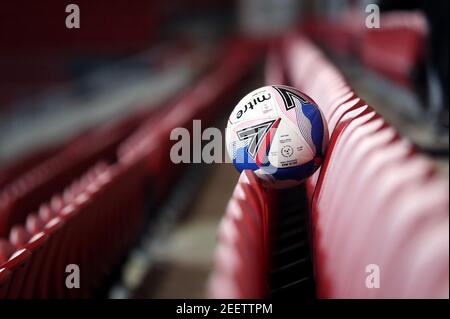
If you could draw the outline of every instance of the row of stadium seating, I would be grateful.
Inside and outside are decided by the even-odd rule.
[[[413,146],[370,107],[357,97],[339,73],[314,46],[302,38],[289,42],[286,46],[286,61],[293,84],[309,94],[323,109],[329,125],[331,139],[326,158],[321,170],[307,184],[311,207],[313,252],[318,296],[327,298],[396,297],[404,298],[419,297],[448,297],[449,264],[448,217],[448,179],[436,173],[431,160],[416,152]],[[379,265],[381,282],[379,289],[369,289],[366,285],[366,267],[373,264]],[[306,68],[321,70],[312,74]],[[329,93],[323,94],[324,82]]]
[[[24,160],[22,165],[17,165],[22,171],[18,169],[10,170],[10,176],[6,176],[10,181],[2,190],[0,197],[0,237],[7,236],[11,227],[15,224],[24,222],[27,214],[38,209],[40,204],[50,200],[55,193],[59,192],[101,159],[111,163],[115,161],[117,147],[148,114],[138,114],[130,116],[116,124],[98,128],[81,134],[57,149],[44,152],[38,156],[34,154]],[[40,162],[31,162],[34,160],[43,160]]]
[[[212,298],[262,298],[267,296],[267,289],[265,277],[267,273],[267,265],[269,246],[269,212],[271,205],[271,200],[275,200],[273,192],[261,186],[252,171],[244,170],[241,175],[226,209],[225,214],[221,221],[218,231],[218,244],[214,259],[216,267],[209,281],[207,295]]]
[[[58,203],[40,210],[38,214],[28,215],[26,225],[15,225],[10,233],[9,240],[2,240],[2,254],[1,267],[10,273],[9,284],[5,281],[1,284],[3,295],[9,298],[86,297],[101,283],[104,276],[125,252],[138,229],[143,216],[142,172],[143,168],[138,162],[129,162],[120,160],[116,165],[99,164],[82,177],[78,182],[65,189],[63,199]],[[82,273],[80,277],[80,289],[66,289],[66,267],[71,264],[77,265]]]
[[[89,297],[100,287],[104,279],[125,254],[140,232],[145,214],[143,205],[147,200],[146,186],[150,183],[153,191],[161,195],[174,180],[176,166],[170,162],[170,131],[176,127],[187,127],[194,118],[210,122],[235,94],[258,60],[259,50],[255,50],[252,43],[244,40],[233,40],[223,48],[223,55],[219,60],[219,65],[215,67],[195,85],[165,107],[151,114],[139,115],[111,127],[90,132],[78,138],[58,153],[8,187],[2,198],[1,220],[0,249],[0,298],[40,298]],[[66,284],[67,276],[66,267],[69,263],[78,265],[81,273],[80,289],[67,289]]]
[[[449,251],[448,180],[437,174],[431,160],[416,152],[413,146],[399,135],[387,122],[353,92],[341,74],[311,42],[298,35],[291,35],[269,54],[266,72],[267,83],[281,83],[294,86],[312,97],[321,108],[328,123],[330,142],[325,160],[320,170],[307,180],[306,193],[310,206],[310,234],[317,298],[387,298],[448,297],[449,263]],[[242,242],[248,236],[244,227],[237,224],[233,241],[220,237],[217,252],[221,256],[220,261],[231,259],[225,272],[220,263],[216,261],[209,291],[210,297],[266,297],[270,290],[265,283],[269,277],[269,258],[258,266],[249,261],[251,252],[260,249],[260,243]],[[232,196],[223,220],[245,213]],[[269,206],[269,212],[261,208],[255,211],[260,219],[269,214],[271,224],[279,213],[276,206]],[[379,270],[380,282],[378,288],[370,289],[369,275],[374,266]],[[251,181],[248,188],[260,192],[260,184],[244,172],[240,178]],[[253,281],[253,277],[247,275],[250,269],[258,274],[267,288],[261,291],[261,282]],[[216,282],[218,276],[231,289],[221,293]],[[246,254],[239,252],[244,244]],[[240,217],[240,224],[244,223],[245,217]],[[243,197],[244,201],[250,200],[248,195]],[[263,255],[268,256],[271,252],[265,251]],[[277,196],[280,202],[286,199]]]
[[[37,163],[42,162],[52,156],[61,149],[57,146],[52,147],[42,148],[33,152],[30,154],[26,155],[10,164],[2,166],[0,169],[0,189],[2,189],[15,180],[24,172],[31,170]]]

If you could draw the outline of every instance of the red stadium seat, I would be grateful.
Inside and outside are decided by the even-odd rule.
[[[234,191],[218,230],[218,247],[216,251],[215,266],[209,282],[207,294],[212,298],[261,298],[268,295],[268,287],[265,280],[268,275],[269,223],[269,211],[270,197],[260,185],[252,171],[243,171]],[[227,285],[225,290],[221,289],[222,285]]]
[[[8,269],[4,268],[0,268],[0,299],[2,299],[6,298],[9,287],[10,282],[11,278],[11,273]]]
[[[35,284],[33,295],[37,298],[42,298],[55,297],[50,290],[54,284],[53,277],[53,264],[54,260],[57,260],[58,249],[61,237],[61,231],[64,223],[65,222],[58,217],[53,217],[45,226],[43,230],[48,239],[48,244],[45,248],[44,258],[39,268],[39,275]]]
[[[13,245],[8,241],[4,239],[0,239],[0,264],[2,264],[8,260],[10,256],[14,253],[15,250]]]
[[[47,236],[43,232],[39,232],[34,235],[30,234],[23,226],[16,226],[11,230],[10,237],[10,242],[14,245],[16,249],[27,249],[31,254],[31,259],[28,268],[19,297],[28,299],[33,297],[34,287],[37,278],[40,274],[40,266],[46,256],[44,255],[47,242]]]
[[[36,214],[29,214],[26,221],[25,226],[26,230],[32,235],[36,234],[41,231],[42,231],[43,227],[44,229],[45,223],[41,217]]]
[[[267,295],[264,278],[265,270],[264,266],[266,263],[263,256],[263,248],[261,244],[260,231],[257,227],[256,220],[256,213],[249,208],[244,200],[234,199],[229,202],[224,220],[223,218],[219,232],[219,246],[216,253],[217,274],[212,276],[227,276],[229,281],[234,282],[234,296],[227,291],[221,292],[219,287],[215,286],[217,283],[212,279],[210,288],[211,297],[218,298],[260,298]]]
[[[28,269],[29,261],[30,263],[31,253],[26,249],[20,249],[16,251],[14,247],[10,242],[5,240],[0,240],[0,252],[3,259],[4,260],[0,260],[0,269],[4,268],[10,271],[11,277],[9,286],[8,291],[6,295],[7,298],[17,298],[21,295],[22,288]]]

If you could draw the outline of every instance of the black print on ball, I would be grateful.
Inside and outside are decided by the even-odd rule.
[[[251,101],[250,101],[244,105],[244,110],[240,110],[238,111],[236,116],[238,120],[248,109],[253,109],[257,104],[265,101],[270,99],[271,98],[271,94],[269,92],[267,97],[264,93],[262,96],[259,96]]]
[[[295,107],[294,97],[300,100],[303,104],[310,104],[310,102],[303,97],[290,90],[282,88],[283,87],[274,87],[276,86],[272,87],[275,88],[280,94],[283,99],[284,104],[287,111]]]
[[[254,126],[243,129],[237,132],[237,135],[240,141],[250,139],[248,143],[248,152],[252,158],[255,158],[258,149],[260,144],[267,132],[275,121],[276,120],[265,122]]]

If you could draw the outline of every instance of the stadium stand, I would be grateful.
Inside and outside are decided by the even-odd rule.
[[[156,121],[150,114],[140,114],[109,127],[88,132],[70,143],[61,151],[18,180],[4,194],[1,218],[3,238],[0,242],[0,291],[5,298],[62,298],[91,297],[104,281],[106,277],[126,253],[143,226],[146,199],[145,186],[151,176],[157,190],[173,181],[174,173],[168,174],[174,168],[161,169],[162,165],[171,165],[169,159],[169,134],[173,128],[187,125],[192,119],[197,118],[210,122],[220,111],[227,98],[233,96],[241,80],[245,78],[258,60],[259,50],[248,50],[255,44],[242,40],[232,40],[218,65],[176,101],[163,110]],[[66,265],[75,264],[84,270],[79,289],[69,290],[65,286]],[[159,157],[160,161],[154,166],[154,157]]]
[[[296,239],[294,243],[301,244],[303,240],[310,238],[316,296],[320,298],[448,298],[448,267],[449,263],[448,218],[448,181],[437,174],[430,159],[416,152],[412,144],[398,135],[397,131],[353,92],[338,69],[332,65],[317,47],[301,35],[289,35],[281,45],[270,52],[266,67],[266,78],[268,83],[279,83],[295,86],[313,98],[322,109],[329,125],[330,143],[323,166],[306,182],[306,189],[296,189],[290,195],[282,193],[267,195],[268,190],[263,194],[268,198],[277,197],[278,205],[267,206],[266,198],[262,198],[263,209],[256,210],[258,219],[269,214],[269,225],[264,230],[269,232],[281,219],[283,201],[290,202],[287,206],[295,210],[298,218],[306,217],[302,224],[308,229],[306,237]],[[254,266],[249,261],[249,251],[259,251],[261,244],[245,240],[245,228],[227,224],[226,220],[244,213],[234,193],[223,219],[229,228],[234,227],[232,239],[223,237],[219,231],[216,263],[208,287],[208,297],[227,298],[276,296],[271,268],[273,260],[265,259],[263,264]],[[379,265],[381,281],[379,289],[367,289],[367,265]],[[250,181],[247,188],[260,191],[259,182],[248,177],[253,173],[243,172],[236,188],[237,193],[243,179]],[[248,274],[249,269],[256,270],[267,289],[260,289],[261,283],[254,280]],[[299,283],[299,278],[289,274],[285,280],[285,289]],[[294,207],[292,201],[301,201],[303,195],[309,203],[309,207]],[[266,247],[263,255],[278,254],[280,247]],[[289,249],[293,243],[287,243],[280,249]],[[306,284],[302,290],[313,294]],[[276,236],[271,232],[269,236],[276,241]],[[307,265],[302,272],[307,276]],[[240,252],[244,244],[246,253]],[[226,284],[227,289],[221,290],[221,286]],[[240,217],[240,225],[246,218]]]
[[[171,210],[170,227],[179,221],[176,216],[190,209],[188,202],[195,201],[198,189],[167,199],[180,188],[190,189],[195,171],[186,170],[187,164],[173,162],[169,155],[175,142],[170,136],[174,128],[185,128],[193,135],[193,120],[200,120],[203,128],[218,122],[259,74],[264,57],[264,79],[267,84],[283,84],[295,87],[311,97],[320,107],[328,124],[329,145],[323,165],[303,185],[283,190],[267,189],[252,171],[242,171],[217,229],[217,243],[206,291],[208,298],[295,298],[299,300],[324,298],[449,298],[449,177],[439,173],[434,159],[418,151],[413,138],[409,139],[384,117],[375,104],[362,100],[334,61],[357,60],[353,67],[379,72],[392,87],[397,84],[411,94],[417,88],[428,90],[427,83],[416,83],[427,64],[427,17],[419,12],[382,12],[383,29],[369,29],[364,26],[362,11],[344,9],[333,18],[305,13],[307,20],[301,21],[302,33],[286,33],[292,26],[280,31],[281,37],[264,28],[253,34],[258,39],[232,36],[224,41],[221,32],[233,25],[230,13],[223,16],[216,31],[198,26],[187,29],[183,16],[193,8],[201,5],[217,7],[220,14],[208,20],[218,19],[227,10],[235,10],[233,2],[200,0],[168,5],[165,9],[158,3],[130,6],[127,1],[119,0],[106,24],[97,24],[102,7],[96,5],[83,22],[100,28],[95,32],[87,27],[66,37],[66,30],[57,31],[49,18],[37,29],[19,28],[11,39],[0,44],[7,54],[0,63],[6,70],[0,96],[0,114],[37,117],[31,110],[10,109],[15,98],[68,81],[69,74],[80,76],[102,60],[95,57],[98,51],[113,60],[148,48],[154,41],[176,42],[177,51],[165,46],[130,60],[131,96],[143,72],[153,73],[152,81],[140,83],[140,91],[147,91],[141,108],[128,109],[122,99],[118,99],[117,114],[111,110],[92,123],[110,123],[79,126],[78,134],[53,145],[43,139],[48,145],[18,159],[13,156],[10,164],[0,167],[0,299],[86,298],[109,296],[134,297],[131,287],[151,285],[151,250],[162,242],[149,235],[160,225],[151,218]],[[81,92],[77,106],[87,106],[83,96],[102,87],[108,95],[121,73],[107,68],[78,87],[69,87]],[[141,274],[134,285],[113,285],[131,255],[148,263],[137,263]],[[164,90],[154,86],[168,69],[163,65],[170,65],[175,78],[186,77],[160,98],[148,102],[154,92]],[[186,246],[179,246],[188,252],[188,265],[171,278],[203,276],[208,272]],[[281,18],[275,11],[247,7],[252,16],[259,12],[262,25],[271,25],[264,13]],[[57,48],[61,44],[57,54],[40,55],[27,51],[40,45]],[[17,8],[10,4],[3,13],[5,22],[14,24]],[[192,227],[186,233],[198,232],[202,242],[213,222],[208,219],[208,226]],[[379,288],[371,290],[369,275],[375,268],[380,272]],[[44,6],[33,4],[27,15],[42,20]],[[70,285],[78,285],[68,274],[78,267],[81,271],[79,289],[69,289]],[[211,202],[202,206],[207,212],[218,211],[214,196],[202,195]],[[19,122],[14,125],[20,131],[34,132],[38,130]],[[177,281],[169,290],[189,290],[190,286]],[[177,268],[161,258],[166,274]],[[122,91],[102,102],[106,110]],[[67,118],[78,112],[77,107],[69,106],[58,112],[74,111]],[[15,49],[22,41],[25,52],[19,56]],[[435,109],[435,114],[448,127],[448,121]],[[146,298],[151,287],[138,287]],[[175,25],[161,24],[159,19],[181,23]],[[110,294],[116,288],[129,290],[125,293]],[[87,111],[98,108],[93,102],[86,107]],[[176,65],[187,51],[186,62]],[[424,111],[417,116],[429,122]],[[60,12],[63,4],[49,11]],[[173,203],[184,196],[192,199]],[[386,93],[396,100],[397,93]],[[239,11],[241,21],[246,15]],[[144,64],[135,61],[148,59]]]

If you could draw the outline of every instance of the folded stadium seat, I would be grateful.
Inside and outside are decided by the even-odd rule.
[[[27,219],[25,223],[25,227],[28,232],[32,235],[33,235],[43,230],[45,223],[41,217],[37,214],[32,213],[27,216]]]
[[[44,254],[45,258],[44,257],[40,266],[39,275],[35,283],[33,294],[33,297],[43,299],[51,297],[55,297],[52,290],[54,282],[53,279],[54,274],[53,271],[53,264],[56,259],[57,261],[59,250],[59,246],[62,235],[62,228],[65,222],[59,217],[54,217],[44,226],[43,231],[48,238],[48,244],[45,248]]]
[[[350,112],[350,111],[364,107],[366,108],[368,107],[363,100],[355,96],[354,92],[350,92],[349,94],[344,96],[336,101],[336,106],[332,106],[333,110],[330,114],[330,116],[327,120],[330,136],[333,134],[336,127],[346,113]]]
[[[347,154],[355,151],[353,143],[348,142],[359,138],[365,134],[375,134],[383,130],[384,122],[373,113],[369,113],[367,116],[361,117],[361,121],[368,119],[364,124],[370,123],[362,126],[360,121],[355,120],[348,126],[339,139],[333,149],[333,158],[324,174],[328,175],[326,181],[321,184],[319,189],[316,189],[316,195],[319,200],[323,196],[322,191],[330,188],[334,189],[334,192],[326,193],[331,197],[326,200],[327,206],[322,208],[326,210],[334,207],[334,205],[345,199],[345,192],[349,190],[338,186],[343,185],[353,186],[355,175],[361,173],[353,165],[358,158]],[[384,144],[388,142],[389,138],[393,138],[395,132],[391,130],[386,139],[382,139],[380,147]],[[353,174],[349,173],[350,170]]]
[[[215,276],[227,276],[229,281],[234,282],[236,296],[227,296],[221,295],[220,287],[214,287],[215,282],[212,280],[210,289],[215,298],[260,298],[267,295],[267,289],[264,285],[265,281],[264,264],[266,263],[263,259],[263,249],[259,235],[260,231],[257,227],[255,217],[251,217],[257,213],[251,211],[249,206],[242,199],[232,199],[229,204],[226,211],[225,216],[221,223],[219,231],[219,245],[217,249],[215,261],[217,265]]]
[[[79,226],[73,225],[74,229],[74,235],[83,228],[88,235],[83,239],[76,238],[75,247],[80,245],[81,253],[79,257],[80,266],[83,265],[85,276],[83,283],[88,292],[98,287],[101,283],[104,277],[108,274],[116,259],[114,253],[118,254],[122,251],[118,245],[124,238],[114,230],[114,222],[119,222],[117,216],[115,216],[116,212],[107,207],[104,202],[105,196],[102,192],[107,191],[108,185],[99,186],[97,192],[88,192],[87,195],[81,194],[77,197],[76,201],[79,208]],[[126,224],[122,223],[122,227],[127,228]],[[108,243],[106,247],[104,243]],[[101,188],[106,186],[106,189]]]
[[[243,255],[236,247],[228,244],[221,244],[219,243],[216,248],[216,252],[214,258],[214,262],[216,266],[214,272],[209,279],[207,287],[207,294],[208,298],[221,299],[228,299],[257,298],[258,296],[254,294],[254,288],[248,285],[255,279],[252,276],[244,277],[248,272],[248,263],[244,261],[248,256]]]
[[[103,183],[96,178],[86,185],[85,191],[75,194],[74,198],[69,205],[75,205],[77,211],[77,215],[71,226],[72,240],[67,244],[72,247],[75,253],[68,257],[70,262],[79,265],[83,272],[81,279],[81,289],[66,290],[66,295],[72,298],[79,297],[88,297],[92,289],[99,286],[102,279],[107,271],[106,262],[104,257],[107,247],[100,247],[104,244],[101,240],[105,236],[104,228],[109,226],[107,216],[100,215],[102,204],[100,200],[103,196],[101,193],[107,182]],[[85,232],[84,238],[79,238],[79,232]],[[111,242],[108,246],[112,246]]]
[[[230,280],[229,276],[225,273],[216,271],[210,276],[207,286],[206,291],[207,298],[212,299],[242,299],[243,297],[238,286],[236,281]],[[235,260],[234,255],[229,254],[227,262],[232,262]],[[220,248],[216,247],[216,251]]]
[[[366,130],[366,134],[380,130],[384,124],[373,111],[366,113],[358,109],[348,113],[349,120],[343,122],[338,126],[334,132],[328,148],[327,155],[321,168],[317,182],[313,191],[314,197],[312,197],[311,210],[312,229],[314,233],[317,217],[319,216],[314,212],[323,210],[327,211],[333,209],[332,202],[339,200],[343,195],[345,199],[346,188],[336,186],[343,184],[342,178],[340,174],[339,168],[347,167],[347,163],[344,156],[338,156],[346,150],[352,151],[346,142],[351,134],[359,127],[371,121],[371,125]],[[324,190],[332,189],[335,191],[326,193],[327,199],[322,200]],[[358,117],[354,118],[351,113],[356,113]],[[348,169],[354,169],[352,165]],[[307,185],[311,187],[315,185]]]
[[[17,225],[12,228],[9,236],[9,240],[13,246],[17,249],[17,248],[21,248],[30,240],[31,236],[31,234],[27,232],[27,230],[21,225]]]
[[[45,251],[48,239],[45,233],[41,231],[33,235],[28,232],[23,226],[17,225],[12,228],[9,239],[16,249],[27,249],[31,254],[31,259],[29,263],[27,274],[26,274],[20,294],[17,298],[33,298],[34,285],[38,276],[40,276],[40,267],[45,257]]]
[[[341,138],[341,135],[344,129],[355,119],[360,117],[363,119],[357,121],[366,121],[375,116],[372,109],[366,105],[362,102],[361,102],[345,112],[339,120],[339,124],[334,128],[330,137],[328,148],[328,152],[332,153],[335,146],[337,140]],[[321,166],[311,177],[306,180],[306,187],[308,198],[313,198],[314,193],[321,188],[322,180],[318,180],[322,170],[327,170],[327,168],[330,164],[330,158],[325,157],[324,161]],[[314,218],[314,215],[311,217]]]
[[[89,219],[88,224],[91,230],[92,239],[85,242],[86,248],[89,252],[87,262],[90,270],[89,275],[92,287],[95,287],[99,285],[103,277],[107,274],[111,267],[110,264],[113,260],[113,256],[115,251],[119,250],[119,244],[122,239],[116,232],[117,224],[117,217],[113,214],[118,211],[113,209],[119,204],[109,200],[110,195],[113,198],[117,196],[122,196],[111,191],[112,186],[111,184],[116,174],[114,168],[111,167],[99,173],[94,184],[89,188],[88,192],[95,196],[95,200],[91,202],[90,213],[85,212],[85,217]]]
[[[449,288],[449,244],[448,240],[449,226],[448,180],[437,178],[432,180],[405,196],[401,196],[393,209],[392,221],[383,228],[387,230],[379,245],[384,245],[388,242],[387,250],[377,256],[363,256],[380,261],[380,269],[385,269],[384,278],[387,282],[389,293],[394,296],[399,295],[406,298],[448,298]],[[380,298],[381,292],[371,292],[376,296]],[[416,196],[419,192],[423,197]]]
[[[265,236],[263,232],[264,230],[263,228],[266,223],[263,218],[258,212],[262,212],[264,208],[259,200],[258,200],[256,192],[248,184],[240,183],[238,182],[233,192],[232,198],[239,199],[246,201],[246,205],[250,206],[252,212],[251,217],[254,218],[256,224],[259,231],[261,237],[259,241],[264,242]]]
[[[6,298],[18,298],[21,293],[23,284],[28,270],[28,266],[31,258],[31,253],[26,249],[22,249],[16,250],[15,248],[9,241],[2,239],[0,242],[0,256],[3,258],[0,261],[0,269],[4,268],[10,271],[11,277]]]
[[[253,247],[253,252],[255,253],[254,258],[252,258],[259,267],[265,264],[264,260],[261,234],[262,232],[262,225],[258,212],[253,210],[244,199],[232,198],[228,205],[229,205],[229,211],[218,230],[219,240],[227,241],[229,234],[227,231],[227,224],[235,222],[237,226],[236,231],[242,236],[244,241],[249,247]],[[236,242],[237,245],[244,244],[241,242]],[[234,237],[230,240],[234,244]]]
[[[328,128],[330,133],[330,139],[328,147],[329,150],[333,149],[336,139],[338,138],[344,127],[350,123],[350,121],[359,116],[365,114],[372,112],[371,108],[365,104],[366,103],[358,98],[354,98],[336,107],[336,110],[332,114],[330,119],[328,119]],[[307,186],[307,190],[308,194],[312,194],[315,188],[321,170],[326,164],[322,164],[322,165],[306,182]]]
[[[50,204],[44,203],[42,204],[41,204],[37,213],[41,223],[45,224],[44,225],[50,221],[52,219],[57,216],[57,212],[50,207]]]
[[[0,239],[0,263],[2,264],[8,260],[11,255],[15,252],[15,248],[14,247],[8,240],[4,239]]]
[[[53,217],[62,222],[59,225],[57,234],[53,233],[54,237],[50,237],[52,246],[53,256],[51,264],[45,269],[51,276],[51,283],[48,287],[49,289],[48,293],[51,298],[60,298],[64,297],[67,290],[64,283],[66,274],[65,267],[69,264],[78,264],[82,270],[88,269],[82,265],[79,259],[80,249],[76,242],[83,240],[88,236],[88,232],[83,232],[82,228],[74,229],[74,227],[78,220],[77,216],[79,207],[75,207],[75,205],[64,203],[61,208],[54,211],[57,217]],[[76,293],[80,292],[80,289],[74,289],[73,292]],[[83,270],[83,272],[82,280],[87,276]],[[86,236],[79,236],[83,233]]]
[[[345,217],[362,209],[360,207],[367,207],[366,195],[368,194],[367,179],[370,181],[371,176],[369,174],[372,172],[369,166],[376,158],[376,150],[380,148],[389,148],[389,142],[392,141],[392,132],[387,129],[382,131],[373,133],[370,137],[363,138],[352,145],[365,145],[361,147],[354,146],[353,151],[354,153],[350,155],[341,154],[341,159],[350,158],[346,163],[347,167],[340,171],[338,166],[332,168],[338,171],[340,179],[334,185],[328,184],[328,189],[332,188],[335,190],[333,196],[326,199],[329,205],[325,209],[329,209],[328,220],[321,228],[323,233],[321,237],[324,241],[330,242],[330,250],[337,261],[336,254],[340,254],[341,258],[346,255],[343,248],[349,243],[344,237],[336,238],[330,241],[332,235],[339,232],[348,227],[345,223],[351,220],[353,221],[359,217]],[[382,152],[387,156],[382,156],[383,163],[381,167],[383,169],[391,163],[395,159],[388,156],[406,156],[409,149],[400,145],[398,153]],[[351,198],[345,194],[344,190],[352,189],[352,194]],[[353,167],[364,167],[364,170],[355,170],[350,168]],[[324,201],[324,197],[320,200]],[[368,217],[364,214],[364,218]]]
[[[4,268],[0,268],[0,299],[2,299],[6,298],[10,282],[11,278],[11,273],[8,269]]]
[[[129,244],[130,239],[134,238],[133,233],[137,231],[134,220],[142,211],[136,205],[143,201],[142,197],[139,199],[135,198],[138,203],[132,203],[128,206],[130,198],[134,198],[130,191],[140,195],[144,185],[125,181],[126,174],[134,175],[131,169],[124,169],[123,166],[113,170],[108,170],[99,176],[104,184],[104,190],[101,191],[98,203],[98,208],[95,208],[99,219],[103,221],[103,235],[105,240],[110,243],[108,248],[105,252],[103,264],[104,268],[103,270],[107,272],[115,260],[117,260],[126,249]],[[123,200],[115,203],[107,199],[111,196],[121,196]],[[127,190],[123,190],[122,187],[127,187]]]
[[[121,256],[128,244],[128,237],[127,233],[130,227],[130,221],[132,218],[133,208],[124,207],[124,203],[129,195],[127,192],[120,192],[121,184],[127,187],[131,185],[123,180],[122,173],[118,170],[107,171],[103,176],[107,178],[97,198],[97,205],[91,208],[93,212],[100,224],[98,236],[96,236],[96,225],[91,221],[86,221],[92,229],[91,231],[94,236],[93,241],[99,244],[103,243],[103,248],[100,246],[95,246],[95,250],[105,249],[104,254],[100,254],[101,260],[99,260],[100,272],[93,278],[100,278],[106,275],[114,264]],[[110,198],[119,198],[120,195],[121,201],[111,201]],[[137,187],[131,191],[140,192],[140,189]],[[88,218],[88,213],[84,215]],[[124,219],[128,216],[128,220]],[[96,256],[93,256],[95,261]]]
[[[99,210],[96,207],[95,200],[100,194],[101,189],[105,184],[100,183],[97,179],[97,173],[108,169],[106,163],[101,162],[88,171],[69,187],[65,192],[66,206],[61,210],[60,215],[65,221],[67,225],[66,234],[67,238],[64,245],[72,248],[70,253],[66,253],[65,257],[66,261],[62,263],[63,266],[69,264],[77,264],[83,271],[83,275],[81,278],[81,289],[65,289],[64,296],[69,296],[73,298],[82,296],[87,298],[93,285],[92,282],[96,278],[93,274],[94,265],[100,264],[100,261],[96,262],[95,258],[99,259],[102,251],[95,251],[98,247],[96,245],[100,236],[104,222],[98,215]],[[81,233],[86,234],[81,239],[79,235]],[[100,274],[96,280],[100,281]],[[97,254],[95,257],[93,250]]]
[[[260,210],[258,212],[261,216],[262,224],[262,228],[264,251],[266,255],[269,250],[269,235],[270,219],[269,212],[270,208],[275,200],[272,192],[269,191],[262,187],[260,183],[254,173],[248,170],[244,170],[241,174],[238,182],[239,184],[248,185],[248,189],[255,195],[258,201]],[[263,257],[267,260],[268,256]]]
[[[65,272],[66,265],[75,264],[81,267],[82,266],[79,258],[79,253],[77,243],[85,238],[84,236],[80,236],[82,227],[76,228],[79,218],[79,213],[82,209],[82,204],[79,206],[68,204],[62,208],[57,212],[58,216],[63,222],[59,231],[59,237],[57,243],[54,248],[55,250],[55,256],[52,261],[51,269],[52,277],[52,285],[50,286],[51,296],[54,298],[63,298],[66,290],[65,283],[65,276],[67,275]],[[86,236],[90,235],[86,230]]]
[[[410,158],[404,155],[404,147],[399,143],[395,143],[385,148],[385,152],[379,152],[373,155],[368,167],[366,176],[368,187],[363,191],[373,196],[365,196],[359,195],[359,200],[353,205],[366,207],[363,215],[356,214],[352,219],[354,231],[348,234],[345,240],[356,243],[353,246],[352,252],[348,251],[344,251],[341,261],[341,266],[335,265],[336,269],[340,269],[343,273],[347,273],[345,277],[348,284],[353,281],[349,277],[351,269],[357,272],[357,268],[369,264],[367,261],[372,259],[372,263],[376,263],[378,258],[375,251],[367,250],[367,247],[376,246],[380,238],[374,238],[370,235],[373,229],[378,223],[380,211],[384,214],[389,214],[392,203],[395,203],[399,195],[404,190],[415,188],[429,179],[431,171],[430,163],[423,159]],[[342,292],[349,294],[362,290],[355,287],[354,291]],[[352,260],[352,255],[359,256],[358,261]],[[358,240],[364,236],[368,238],[362,242]],[[342,261],[349,261],[350,264],[343,265]],[[347,270],[342,269],[339,267],[347,267]],[[346,212],[351,210],[347,209],[341,211]],[[393,293],[392,289],[389,289],[389,293]],[[397,160],[392,157],[397,155]],[[389,268],[383,267],[386,271]]]
[[[262,187],[252,171],[243,171],[241,175],[219,226],[218,235],[218,245],[216,250],[215,265],[209,281],[207,295],[212,298],[261,298],[269,295],[268,277],[269,263],[269,246],[270,206],[275,200],[272,193]]]

